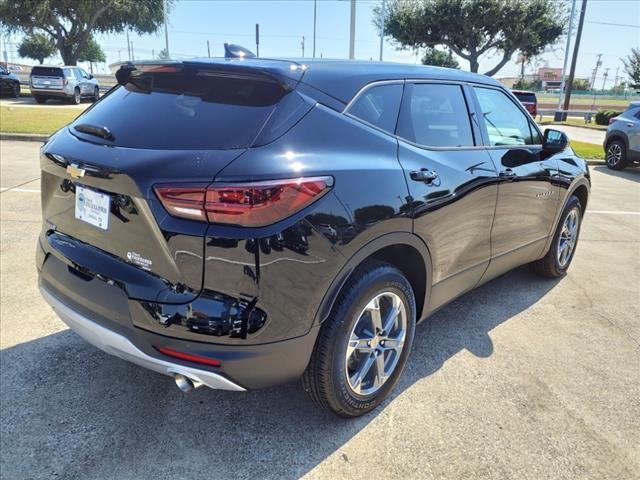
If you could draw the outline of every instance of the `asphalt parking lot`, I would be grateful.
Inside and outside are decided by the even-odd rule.
[[[347,422],[316,410],[295,384],[242,394],[199,389],[185,396],[169,379],[107,355],[82,341],[59,320],[38,294],[34,261],[35,242],[40,228],[38,143],[1,141],[0,146],[2,192],[0,196],[1,219],[0,424],[1,477],[8,479],[267,478],[375,478],[636,479],[640,478],[640,168],[616,172],[593,166],[593,189],[576,256],[568,276],[556,282],[534,277],[524,268],[513,271],[450,304],[418,328],[410,363],[394,394],[381,409],[365,417]]]

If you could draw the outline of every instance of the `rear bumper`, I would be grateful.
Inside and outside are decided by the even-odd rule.
[[[57,89],[42,89],[30,87],[31,94],[46,97],[50,97],[63,98],[72,97],[74,93],[68,93],[63,90]]]
[[[63,303],[45,288],[41,287],[41,293],[44,298],[58,315],[71,329],[88,342],[107,353],[165,375],[172,376],[180,374],[193,379],[211,388],[216,389],[236,391],[244,391],[245,389],[221,375],[208,371],[176,364],[149,356],[138,348],[125,337],[96,323]]]

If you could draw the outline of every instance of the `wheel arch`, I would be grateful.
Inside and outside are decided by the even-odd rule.
[[[416,235],[406,232],[398,232],[384,235],[366,244],[350,257],[332,283],[322,300],[316,314],[314,323],[320,323],[326,319],[330,313],[335,301],[346,283],[360,265],[369,260],[374,259],[386,262],[398,268],[405,276],[411,285],[416,298],[417,320],[422,320],[421,316],[426,312],[431,289],[432,262],[429,250],[425,243]]]
[[[612,141],[616,140],[620,140],[624,144],[626,151],[629,148],[627,136],[623,133],[618,131],[614,131],[606,140],[605,145],[605,150],[606,150]]]

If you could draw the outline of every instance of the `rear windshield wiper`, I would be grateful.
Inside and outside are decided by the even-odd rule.
[[[100,137],[107,140],[113,141],[115,138],[109,129],[105,126],[98,126],[90,124],[79,124],[74,126],[74,128],[76,131]]]

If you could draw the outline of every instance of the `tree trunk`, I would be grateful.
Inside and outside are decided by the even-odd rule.
[[[471,53],[468,59],[470,66],[470,71],[474,73],[477,73],[479,69],[478,55],[474,53]]]
[[[75,46],[65,43],[61,45],[59,43],[59,51],[65,65],[74,66],[77,64],[77,49],[73,48]]]

